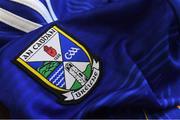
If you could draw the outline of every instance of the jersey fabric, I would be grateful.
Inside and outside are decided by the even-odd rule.
[[[35,0],[1,0],[0,3],[0,101],[8,110],[11,118],[79,118],[129,118],[152,119],[180,119],[180,60],[179,46],[180,28],[179,24],[180,20],[180,2],[177,0],[102,0]],[[80,101],[76,103],[65,104],[60,101],[60,98],[39,82],[29,74],[15,64],[14,61],[20,54],[53,26],[56,26],[64,31],[69,36],[66,39],[71,37],[84,46],[92,55],[96,56],[100,63],[99,67],[100,75],[96,84],[88,94]],[[67,42],[65,46],[72,44]],[[46,47],[46,52],[50,49]]]

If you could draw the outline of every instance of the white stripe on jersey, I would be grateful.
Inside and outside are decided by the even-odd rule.
[[[16,15],[4,9],[0,8],[0,22],[2,22],[8,25],[20,30],[25,32],[29,32],[38,28],[42,26],[42,25],[39,24],[28,20],[19,16]]]
[[[50,0],[45,0],[46,2],[51,15],[52,16],[54,21],[57,21],[58,20],[53,10]]]
[[[53,22],[53,19],[52,19],[50,14],[46,7],[45,8],[44,3],[43,5],[40,1],[36,0],[12,0],[10,1],[16,2],[23,5],[27,6],[36,11],[45,19],[47,23]]]

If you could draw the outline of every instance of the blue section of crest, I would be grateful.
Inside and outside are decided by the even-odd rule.
[[[63,63],[61,64],[52,72],[48,78],[49,81],[55,85],[61,88],[65,88],[65,81],[64,68]]]
[[[89,62],[89,60],[87,56],[83,50],[78,46],[70,40],[62,35],[59,35],[60,39],[62,52],[63,56],[63,61],[70,61],[79,62],[77,61],[84,62]]]
[[[37,62],[27,62],[27,64],[28,64],[33,68],[36,70],[37,70],[37,68],[41,67],[43,65],[43,61],[39,61]]]

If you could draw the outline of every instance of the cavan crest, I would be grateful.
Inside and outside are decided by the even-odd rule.
[[[56,25],[48,30],[33,43],[19,55],[16,59],[16,63],[22,68],[29,72],[31,75],[36,77],[42,83],[54,91],[59,95],[62,102],[72,102],[80,100],[88,93],[97,82],[100,74],[99,65],[99,61],[92,57],[83,45],[78,42],[71,37],[59,28]]]

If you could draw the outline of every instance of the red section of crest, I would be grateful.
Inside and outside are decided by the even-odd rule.
[[[44,51],[52,57],[55,57],[57,55],[57,51],[52,47],[44,46]]]

